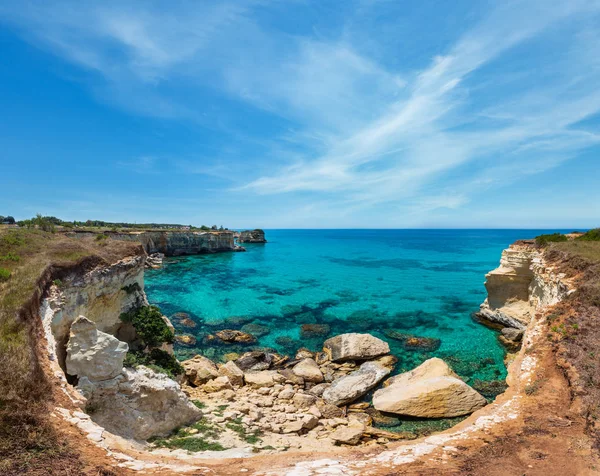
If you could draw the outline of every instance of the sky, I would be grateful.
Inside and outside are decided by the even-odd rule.
[[[0,0],[0,214],[23,219],[39,213],[68,219],[222,225],[232,228],[586,228],[600,226],[600,0],[348,0],[126,1]]]

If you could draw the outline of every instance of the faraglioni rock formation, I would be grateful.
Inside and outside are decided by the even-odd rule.
[[[376,410],[391,413],[415,417],[428,418],[444,418],[460,416],[469,414],[486,405],[486,399],[465,383],[440,359],[434,358],[425,362],[415,369],[392,378],[388,386],[375,392],[373,399],[373,404]]]
[[[265,235],[263,229],[256,229],[252,230],[241,231],[239,237],[238,241],[241,243],[266,243]]]

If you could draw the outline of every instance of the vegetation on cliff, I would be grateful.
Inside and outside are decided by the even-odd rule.
[[[595,448],[600,450],[600,368],[598,364],[600,337],[600,239],[600,229],[595,229],[581,236],[577,239],[550,245],[545,251],[545,257],[564,273],[573,280],[576,290],[565,300],[559,303],[546,318],[550,321],[550,333],[549,338],[554,344],[558,363],[563,369],[570,383],[575,404],[587,420],[587,430],[595,440]]]
[[[10,273],[6,279],[0,282],[0,368],[9,370],[0,373],[0,474],[83,474],[79,469],[81,465],[74,449],[67,445],[65,437],[51,425],[48,415],[53,396],[53,388],[47,378],[41,360],[43,341],[40,337],[43,333],[38,315],[42,292],[54,280],[59,280],[70,269],[77,267],[89,267],[103,263],[112,263],[126,256],[143,252],[140,245],[136,243],[108,240],[100,243],[88,238],[80,239],[70,238],[60,233],[53,233],[34,228],[26,229],[0,228],[0,266]]]
[[[13,224],[17,223],[20,227],[27,228],[38,228],[44,231],[55,231],[58,226],[66,229],[81,228],[101,229],[114,231],[127,230],[150,230],[154,231],[163,230],[183,230],[222,231],[227,229],[222,226],[212,225],[211,227],[204,225],[197,227],[190,225],[159,223],[139,223],[117,222],[109,222],[101,220],[87,220],[83,221],[73,220],[74,221],[63,220],[54,216],[43,216],[37,213],[36,217],[17,221],[11,216],[6,217],[0,216],[0,223]]]
[[[120,318],[124,322],[132,324],[136,331],[137,335],[142,341],[143,349],[128,352],[124,365],[131,367],[135,367],[139,365],[144,365],[173,377],[182,373],[184,369],[179,363],[176,358],[164,350],[158,348],[164,344],[172,344],[174,341],[174,334],[165,321],[159,308],[155,306],[143,306],[125,313],[121,314]]]

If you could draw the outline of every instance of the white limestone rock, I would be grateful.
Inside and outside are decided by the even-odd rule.
[[[416,417],[429,418],[445,418],[466,415],[486,405],[486,399],[457,377],[447,365],[439,359],[430,359],[415,369],[390,379],[392,383],[388,386],[375,392],[373,399],[373,406],[380,411]]]
[[[305,358],[293,367],[292,371],[296,375],[303,378],[305,381],[309,382],[320,383],[324,381],[324,376],[315,360],[311,358]]]
[[[374,362],[366,362],[361,365],[359,369],[333,381],[330,387],[325,390],[322,397],[327,403],[335,405],[343,405],[352,402],[366,393],[374,387],[390,373],[389,368],[384,367]]]
[[[190,424],[202,417],[202,412],[192,404],[176,382],[168,377],[143,366],[139,366],[136,370],[125,368],[121,374],[111,380],[93,381],[86,377],[80,378],[77,388],[87,399],[87,408],[92,420],[109,431],[120,436],[137,440],[145,440],[153,436],[164,435],[181,426]]]
[[[92,381],[99,381],[111,379],[120,374],[123,368],[123,363],[128,349],[128,345],[109,334],[97,330],[96,325],[84,316],[79,316],[71,326],[67,347],[66,366],[67,373],[80,378],[85,377]]]
[[[326,340],[324,343],[324,350],[331,354],[331,360],[335,362],[349,360],[365,360],[374,358],[389,353],[390,349],[388,343],[369,334],[349,333],[336,336]]]

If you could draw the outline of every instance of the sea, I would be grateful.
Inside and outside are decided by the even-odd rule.
[[[193,337],[191,345],[176,344],[175,351],[180,361],[199,353],[219,362],[249,350],[268,348],[293,357],[300,347],[318,352],[327,338],[347,332],[369,333],[389,342],[391,353],[399,359],[394,373],[407,372],[431,357],[443,358],[456,373],[491,399],[502,390],[506,374],[505,349],[498,341],[498,332],[477,322],[473,316],[485,298],[485,274],[498,266],[501,252],[517,239],[532,238],[548,230],[442,230],[438,229],[384,230],[351,229],[343,230],[265,229],[267,244],[243,244],[247,251],[167,258],[162,269],[146,271],[145,284],[149,301],[171,317],[177,333]],[[388,429],[424,433],[451,426],[456,419],[426,420],[390,418],[387,422]],[[256,344],[243,346],[206,344],[206,336],[221,329],[241,329],[250,332],[258,338]],[[415,347],[412,336],[422,338]]]

